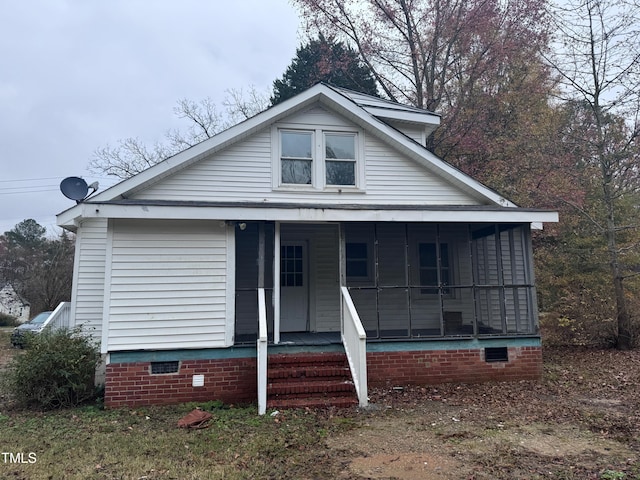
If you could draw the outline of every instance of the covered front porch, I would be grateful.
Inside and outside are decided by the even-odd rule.
[[[280,344],[284,335],[303,332],[314,333],[340,333],[344,314],[340,287],[345,287],[365,330],[368,341],[427,339],[458,337],[532,336],[538,334],[538,329],[529,224],[484,224],[379,222],[310,224],[267,222],[236,222],[236,297],[235,344],[255,343],[259,335],[257,289],[265,290],[268,339],[271,343]]]
[[[398,351],[411,349],[397,346],[399,342],[410,342],[421,351],[434,349],[425,346],[424,341],[460,340],[459,348],[478,348],[478,339],[537,338],[538,331],[529,224],[369,222],[318,223],[236,222],[236,306],[235,345],[258,343],[258,393],[265,396],[267,372],[267,347],[271,345],[299,347],[325,346],[334,352],[337,347],[345,351],[361,406],[367,404],[367,354],[381,349],[368,349],[367,344],[393,343]],[[497,359],[508,358],[507,346],[489,350]],[[259,400],[260,410],[265,411],[267,400]]]

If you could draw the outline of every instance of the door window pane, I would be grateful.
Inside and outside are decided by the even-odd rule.
[[[292,287],[303,286],[303,246],[298,245],[281,246],[281,286]]]

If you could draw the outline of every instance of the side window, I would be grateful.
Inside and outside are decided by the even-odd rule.
[[[421,286],[427,286],[435,288],[421,288],[421,294],[438,294],[438,258],[437,245],[434,243],[421,243],[418,245],[419,261],[419,277]],[[444,286],[451,284],[451,272],[449,251],[448,244],[440,243],[440,283]],[[450,294],[450,290],[443,287],[442,294]]]
[[[281,182],[284,184],[295,184],[312,185],[313,146],[313,132],[280,131],[281,153]]]
[[[346,275],[349,280],[364,280],[368,279],[370,274],[369,267],[368,244],[365,242],[354,242],[350,243],[346,243]]]
[[[327,185],[335,185],[356,186],[356,135],[352,133],[325,133],[324,137],[325,143],[325,173]]]

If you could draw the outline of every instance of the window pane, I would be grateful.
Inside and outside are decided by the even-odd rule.
[[[307,160],[288,160],[282,159],[282,183],[289,184],[311,184],[311,168],[312,162]]]
[[[449,268],[449,261],[448,244],[444,243],[441,243],[440,246],[441,266],[444,270]]]
[[[346,252],[347,260],[352,259],[367,259],[367,243],[346,243]]]
[[[312,159],[312,132],[281,132],[281,138],[282,158],[305,158]]]
[[[325,134],[325,158],[330,159],[355,159],[355,135],[351,134]]]
[[[433,243],[419,243],[419,257],[420,267],[437,268],[436,251],[436,245]]]
[[[326,183],[329,185],[355,185],[355,162],[347,161],[326,161]]]
[[[368,277],[367,260],[356,259],[352,260],[347,259],[346,264],[346,273],[347,277]]]

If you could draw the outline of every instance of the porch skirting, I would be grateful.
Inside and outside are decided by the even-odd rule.
[[[255,403],[257,398],[257,373],[255,349],[248,348],[202,350],[118,352],[111,355],[110,363],[106,367],[105,390],[105,404],[108,408],[131,407],[146,405],[220,400],[226,403]],[[542,350],[539,338],[518,339],[456,340],[452,341],[371,343],[367,344],[368,387],[381,387],[446,383],[473,383],[493,381],[539,380],[543,371]],[[305,348],[301,346],[274,346],[270,353],[287,354],[303,358],[305,351],[316,355],[325,351],[330,355],[335,355],[336,348]]]

